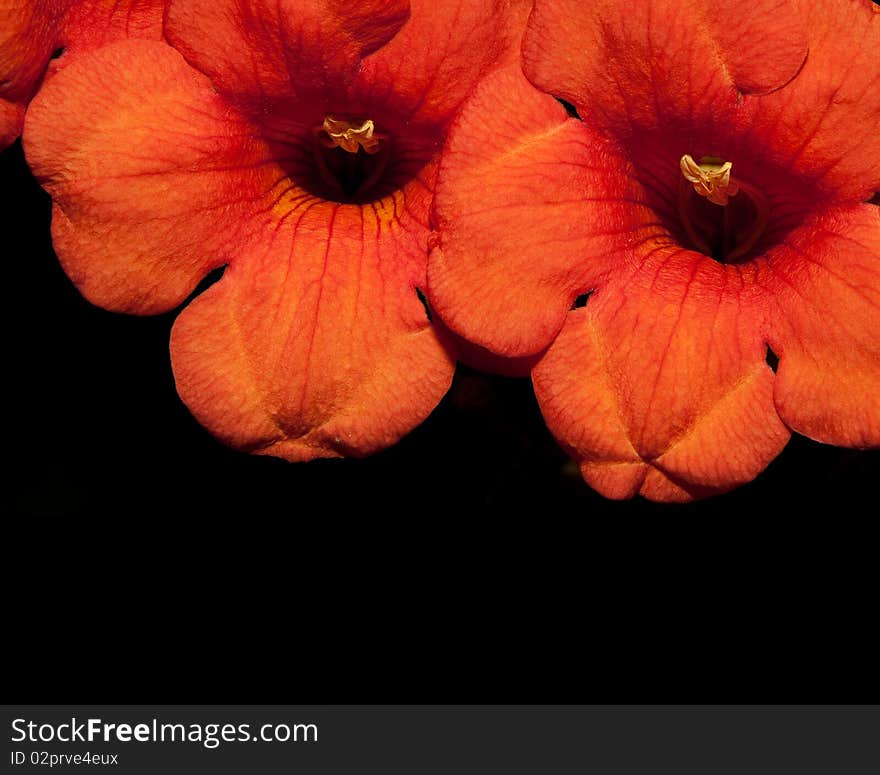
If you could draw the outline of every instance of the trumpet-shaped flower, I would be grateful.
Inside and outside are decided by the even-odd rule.
[[[784,447],[792,430],[830,444],[864,447],[880,444],[880,209],[869,201],[880,186],[880,8],[867,0],[749,0],[734,5],[716,0],[596,0],[537,0],[522,47],[527,81],[511,68],[484,82],[450,135],[438,183],[436,245],[429,263],[429,299],[451,330],[504,357],[541,354],[531,378],[550,431],[579,462],[585,479],[606,496],[685,500],[730,489],[755,477]],[[579,115],[572,118],[553,96],[571,104]]]
[[[83,55],[52,78],[30,105],[23,140],[30,165],[53,199],[53,241],[63,267],[87,299],[107,309],[142,314],[163,312],[180,304],[210,271],[228,264],[221,278],[186,307],[174,325],[171,340],[172,363],[179,394],[198,420],[219,438],[237,448],[296,460],[372,452],[393,442],[425,418],[449,387],[455,361],[423,306],[430,207],[439,152],[453,116],[480,78],[516,57],[527,10],[523,2],[464,0],[409,4],[403,0],[170,0],[165,19],[165,42],[126,40]]]

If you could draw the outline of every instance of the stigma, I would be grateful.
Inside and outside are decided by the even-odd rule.
[[[685,154],[680,161],[680,167],[683,177],[692,184],[695,192],[715,204],[723,206],[728,205],[729,197],[738,194],[739,188],[735,182],[731,181],[731,175],[732,163],[724,161],[718,157],[702,156],[699,165],[689,154]]]
[[[381,135],[376,134],[373,120],[355,121],[350,121],[343,119],[337,119],[328,115],[324,120],[321,130],[327,135],[321,138],[327,147],[339,147],[350,153],[356,154],[361,147],[368,154],[374,154],[379,150]]]

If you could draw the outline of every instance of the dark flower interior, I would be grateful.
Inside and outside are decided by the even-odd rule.
[[[326,113],[356,124],[368,118],[374,121],[378,145],[376,152],[368,153],[362,146],[353,152],[333,144],[323,126],[323,116],[307,122],[297,121],[280,122],[276,120],[263,129],[263,135],[269,144],[274,159],[278,161],[293,185],[320,199],[349,204],[364,204],[382,199],[403,188],[412,181],[436,154],[442,143],[442,133],[409,128],[399,122],[382,120],[382,116],[345,110]]]
[[[659,135],[642,135],[638,143],[626,142],[627,152],[633,166],[633,174],[643,187],[648,205],[657,215],[658,224],[675,244],[701,253],[721,263],[742,264],[766,254],[779,244],[813,212],[827,202],[829,195],[814,182],[776,162],[761,147],[750,147],[746,139],[722,134],[715,137],[687,139],[684,133],[670,130]],[[737,184],[739,191],[730,197],[727,205],[715,204],[695,191],[693,185],[684,178],[679,165],[683,154],[690,154],[693,158],[716,157],[732,163],[731,180]]]

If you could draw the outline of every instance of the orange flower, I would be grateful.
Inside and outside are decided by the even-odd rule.
[[[162,20],[166,0],[0,0],[0,150],[12,143],[21,132],[25,109],[43,77],[54,53],[61,53],[51,69],[55,71],[83,53],[115,40],[133,37],[159,40],[162,33]]]
[[[23,142],[30,165],[53,199],[53,241],[65,270],[88,300],[108,309],[146,315],[179,305],[209,271],[228,264],[223,277],[183,310],[172,331],[171,357],[179,393],[198,420],[220,439],[237,448],[291,459],[367,454],[394,442],[425,418],[449,387],[455,361],[427,317],[419,291],[425,284],[428,220],[437,157],[449,122],[478,79],[515,56],[527,9],[523,2],[467,0],[409,4],[401,0],[258,0],[171,0],[165,22],[166,43],[129,39],[79,57],[49,82],[28,110]]]
[[[868,202],[880,185],[880,70],[880,9],[867,0],[749,0],[734,7],[720,1],[538,0],[523,43],[525,73],[540,92],[511,68],[483,83],[448,139],[436,195],[437,244],[429,263],[429,299],[450,328],[479,345],[505,357],[542,354],[531,375],[548,427],[578,461],[586,481],[610,498],[642,494],[655,500],[686,500],[726,490],[754,478],[782,449],[793,430],[823,442],[856,447],[880,445],[880,209]],[[573,104],[583,121],[575,120],[549,94]]]

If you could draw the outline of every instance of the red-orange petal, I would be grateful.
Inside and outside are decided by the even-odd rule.
[[[721,0],[697,0],[688,4],[677,0],[597,0],[587,3],[576,0],[537,0],[522,47],[526,73],[539,88],[576,104],[583,117],[620,133],[663,126],[690,126],[694,121],[721,126],[735,107],[738,93],[765,92],[783,85],[797,73],[807,53],[807,38],[789,0],[750,0],[732,5]]]
[[[353,88],[355,99],[362,102],[364,112],[387,111],[410,124],[440,125],[449,120],[478,80],[499,67],[520,60],[520,42],[531,5],[530,0],[412,0],[412,14],[410,20],[393,40],[365,60]],[[508,107],[502,103],[495,107],[498,112],[505,113]]]
[[[229,112],[204,76],[192,70],[175,51],[163,43],[133,40],[115,43],[82,56],[55,75],[34,100],[27,115],[24,141],[26,154],[34,173],[54,199],[53,242],[65,270],[88,300],[111,310],[152,314],[174,307],[188,295],[206,272],[227,262],[245,236],[244,215],[259,206],[281,174],[248,127]]]
[[[435,316],[434,323],[451,344],[459,363],[481,372],[515,378],[525,378],[530,376],[531,372],[543,353],[519,357],[507,357],[501,356],[458,335],[447,327],[440,318]]]
[[[19,135],[20,135],[24,120],[24,108],[20,104],[2,99],[0,99],[0,150],[5,148],[16,140]]]
[[[880,446],[880,208],[865,204],[836,209],[817,215],[767,256],[769,271],[763,275],[762,286],[775,297],[776,306],[769,342],[779,358],[775,395],[776,408],[791,429],[822,442],[855,447]]]
[[[293,460],[367,454],[388,446],[425,419],[450,386],[454,364],[425,313],[416,289],[424,283],[427,193],[416,180],[391,197],[361,206],[306,199],[284,213],[263,244],[256,244],[229,267],[221,280],[186,308],[173,327],[171,349],[178,392],[198,420],[223,441],[238,448]]]
[[[703,23],[708,34],[717,44],[720,58],[739,92],[754,95],[766,93],[783,87],[797,76],[808,55],[810,43],[806,26],[794,0],[739,0],[734,7],[728,0],[702,0],[704,7]]]
[[[651,499],[680,501],[728,490],[753,478],[780,452],[790,435],[773,406],[773,373],[765,363],[764,308],[747,279],[748,269],[722,265],[695,253],[669,247],[642,253],[639,264],[614,274],[589,300],[585,308],[571,312],[562,331],[532,374],[536,393],[550,431],[578,459],[586,481],[607,497],[624,498],[639,493]]]
[[[65,56],[92,50],[112,42],[129,38],[152,40],[161,40],[163,32],[163,19],[168,0],[74,0],[64,21],[64,34],[60,41],[65,47]]]
[[[61,23],[69,1],[31,0],[24,2],[17,0],[0,0],[0,150],[16,139],[21,132],[25,108],[49,59],[60,31]]]
[[[0,149],[12,142],[21,132],[25,108],[45,71],[51,55],[56,50],[63,51],[62,56],[52,62],[51,71],[57,71],[81,54],[116,40],[135,38],[159,40],[162,35],[162,22],[166,0],[115,0],[111,4],[104,0],[0,0]]]
[[[563,107],[552,98],[533,89],[516,66],[501,69],[480,83],[452,127],[443,156],[435,201],[437,240],[429,262],[429,295],[432,306],[451,329],[476,344],[508,357],[533,355],[546,347],[561,328],[567,311],[578,295],[590,290],[620,261],[620,251],[630,244],[650,239],[657,230],[656,217],[643,203],[643,194],[625,159],[612,146],[596,137],[582,122],[568,118]]]
[[[781,168],[829,191],[836,197],[859,201],[867,200],[880,186],[880,78],[880,7],[869,0],[796,0],[799,14],[809,33],[810,52],[802,71],[789,85],[774,94],[744,101],[741,131],[745,140],[760,146],[761,155]]]
[[[258,109],[307,100],[321,103],[339,93],[340,87],[350,82],[363,58],[389,41],[407,20],[409,13],[408,0],[300,0],[170,0],[165,29],[168,40],[196,67],[209,76],[220,91]],[[333,105],[324,105],[322,109],[332,109]]]

